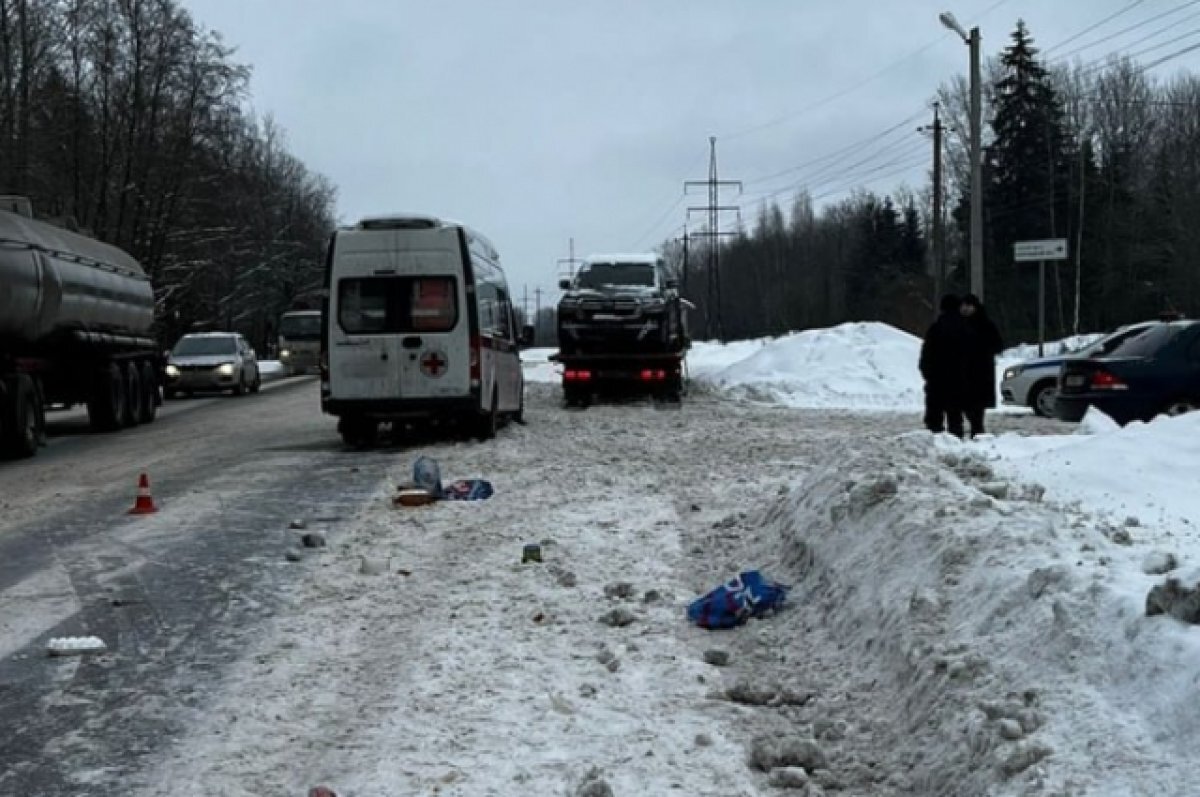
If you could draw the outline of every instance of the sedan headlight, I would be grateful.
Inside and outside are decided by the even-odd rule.
[[[165,368],[165,372],[168,377],[176,378],[180,376],[180,370],[176,365],[172,364],[168,364]]]
[[[1011,380],[1016,378],[1022,372],[1022,368],[1019,366],[1013,366],[1005,370],[1003,374],[1003,380]]]
[[[290,358],[291,354],[290,350],[286,349],[280,350],[280,359],[285,360]]]
[[[217,371],[220,376],[231,376],[234,374],[235,368],[233,363],[226,363],[218,366]]]

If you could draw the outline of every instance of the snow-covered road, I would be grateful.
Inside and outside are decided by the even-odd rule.
[[[1172,621],[1147,621],[1105,592],[1107,566],[1117,545],[1111,519],[1055,504],[989,465],[995,445],[937,440],[917,431],[914,414],[801,410],[733,402],[700,390],[677,410],[636,403],[565,412],[553,386],[529,386],[529,425],[509,427],[492,443],[440,443],[367,452],[344,451],[306,389],[266,395],[251,424],[239,425],[232,404],[193,413],[172,430],[195,447],[195,470],[167,456],[153,434],[118,457],[95,450],[96,463],[153,459],[167,470],[159,515],[135,521],[121,518],[118,494],[65,489],[50,520],[7,523],[0,532],[0,552],[25,551],[23,571],[0,568],[0,602],[21,608],[21,621],[0,626],[0,645],[12,640],[0,669],[0,704],[16,730],[0,746],[0,793],[57,795],[293,795],[324,782],[344,797],[400,795],[587,795],[612,794],[761,795],[803,780],[798,794],[892,795],[1077,794],[1187,793],[1188,757],[1172,740],[1190,738],[1188,702],[1138,699],[1154,682],[1118,677],[1113,662],[1149,667],[1137,654],[1148,641],[1159,653],[1188,644]],[[690,599],[747,567],[795,585],[788,611],[731,632],[710,633],[687,625],[683,610]],[[490,501],[399,509],[389,499],[420,453],[436,457],[445,479],[486,478],[497,490]],[[38,645],[61,634],[98,633],[111,653],[81,660],[45,659]],[[293,518],[326,535],[328,545],[289,562]],[[1030,417],[1000,417],[997,432],[1054,433],[1064,427]],[[521,564],[522,547],[539,542],[544,561]],[[1164,682],[1176,698],[1195,666]],[[55,543],[35,556],[37,538]]]

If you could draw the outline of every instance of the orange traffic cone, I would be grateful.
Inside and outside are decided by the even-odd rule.
[[[142,473],[139,478],[137,496],[134,507],[129,510],[129,514],[138,515],[152,514],[158,511],[150,492],[150,487],[148,475],[146,473]]]

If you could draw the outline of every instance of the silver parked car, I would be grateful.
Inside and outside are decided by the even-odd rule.
[[[242,395],[247,392],[256,393],[261,386],[261,375],[254,351],[239,333],[199,333],[186,335],[180,339],[170,354],[165,370],[164,397],[170,399],[180,393],[211,391],[230,391],[235,395]]]
[[[1002,402],[1007,405],[1029,407],[1042,417],[1055,418],[1055,408],[1060,370],[1066,359],[1102,356],[1127,340],[1162,322],[1158,321],[1148,321],[1122,327],[1082,348],[1053,356],[1032,359],[1005,369],[1001,385]]]

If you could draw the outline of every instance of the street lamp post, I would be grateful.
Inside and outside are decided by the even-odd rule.
[[[984,302],[982,172],[982,111],[980,61],[980,49],[981,37],[979,27],[973,27],[968,33],[951,14],[947,12],[940,15],[939,19],[944,26],[957,33],[970,48],[970,133],[971,206],[970,225],[970,290]]]

